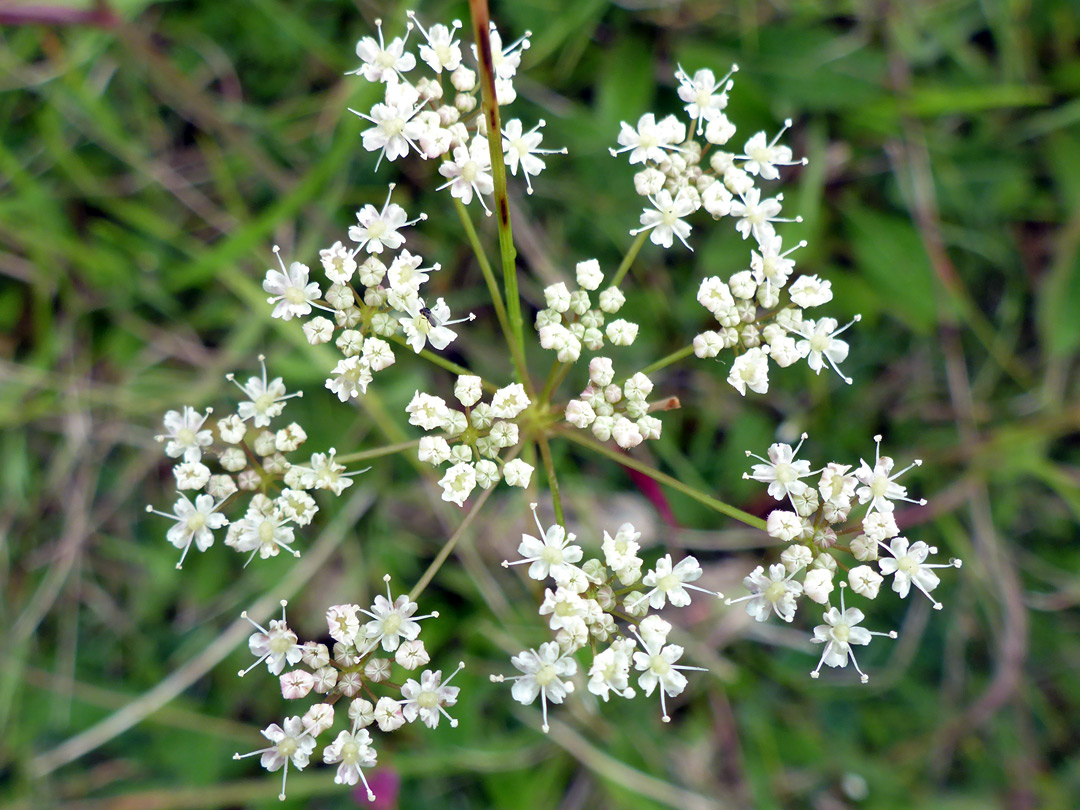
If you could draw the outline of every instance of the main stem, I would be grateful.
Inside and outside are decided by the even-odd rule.
[[[490,263],[477,234],[467,210],[458,198],[454,198],[454,204],[466,232],[467,237],[476,257],[494,306],[498,322],[506,340],[519,378],[527,380],[527,371],[523,352],[511,328],[501,294]]]
[[[502,141],[500,116],[495,89],[495,76],[490,37],[490,15],[487,0],[469,0],[469,4],[478,56],[483,110],[487,129],[498,231],[507,309],[512,336],[517,352],[524,356],[523,318],[517,280],[516,255],[511,228],[506,169]],[[531,389],[531,383],[524,368],[518,368],[518,374],[527,389]]]

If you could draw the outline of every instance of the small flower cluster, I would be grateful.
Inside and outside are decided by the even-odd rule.
[[[757,244],[750,257],[750,268],[735,273],[726,282],[717,275],[703,279],[696,298],[716,318],[719,328],[700,333],[693,342],[698,358],[715,358],[723,349],[733,349],[737,355],[729,371],[728,382],[744,396],[747,389],[761,394],[768,390],[769,360],[784,368],[802,359],[818,374],[827,362],[848,384],[838,366],[848,355],[848,344],[836,337],[852,324],[841,327],[834,318],[804,319],[804,310],[827,304],[832,298],[831,283],[816,276],[798,276],[789,287],[796,263],[789,256],[805,241],[785,250],[774,223],[798,221],[781,217],[783,194],[764,198],[755,182],[779,179],[778,167],[805,164],[806,160],[792,160],[792,149],[777,142],[791,124],[790,119],[771,141],[764,131],[756,133],[745,143],[742,154],[723,150],[737,131],[724,112],[736,67],[719,81],[711,70],[698,70],[692,77],[680,68],[676,75],[691,127],[672,115],[658,121],[653,113],[643,114],[635,128],[624,121],[613,154],[628,152],[630,163],[645,166],[634,178],[636,193],[649,199],[651,206],[641,216],[641,228],[630,233],[649,232],[651,242],[670,249],[676,236],[687,248],[692,226],[685,220],[702,207],[715,219],[735,217],[737,230],[745,240],[752,236]]]
[[[446,435],[426,436],[420,440],[418,459],[435,467],[452,462],[439,483],[443,490],[443,500],[462,506],[475,488],[489,489],[502,479],[511,487],[528,487],[534,467],[517,458],[503,463],[499,456],[502,450],[519,444],[519,427],[515,421],[531,404],[522,384],[515,383],[497,390],[489,403],[480,402],[483,394],[481,377],[461,374],[455,384],[454,393],[464,410],[453,409],[440,397],[416,391],[406,410],[409,415],[409,422],[428,431],[441,430]]]
[[[302,326],[308,342],[314,345],[333,342],[343,355],[324,385],[344,403],[366,392],[374,374],[396,363],[395,355],[388,339],[404,342],[418,354],[429,344],[434,350],[443,350],[458,336],[449,326],[473,319],[473,315],[452,321],[450,310],[441,297],[429,307],[421,293],[431,274],[440,270],[439,263],[423,268],[424,259],[404,248],[405,239],[400,230],[427,218],[424,214],[411,221],[403,208],[391,201],[393,183],[381,210],[368,203],[356,214],[358,224],[350,227],[347,237],[358,245],[348,249],[340,241],[320,252],[322,268],[329,283],[323,295],[317,282],[309,282],[310,268],[296,261],[286,268],[277,247],[273,248],[282,270],[268,269],[262,288],[272,296],[267,301],[275,305],[273,316],[285,320],[309,315],[314,308],[334,316],[316,315]],[[357,256],[363,250],[369,255],[358,265]],[[383,254],[400,249],[393,258]]]
[[[147,511],[175,521],[166,536],[168,541],[183,552],[176,568],[180,568],[192,546],[203,552],[215,543],[214,531],[228,525],[225,544],[242,553],[250,552],[248,563],[257,554],[263,559],[275,556],[283,549],[297,557],[300,553],[293,548],[295,527],[308,526],[319,509],[309,491],[328,488],[338,496],[362,470],[349,473],[335,458],[335,449],[312,455],[307,466],[291,463],[286,456],[298,450],[308,439],[305,430],[296,422],[272,431],[272,421],[281,415],[289,399],[302,396],[302,392],[288,394],[280,376],[268,381],[264,357],[259,357],[263,374],[252,377],[243,385],[226,375],[246,396],[228,416],[210,422],[211,408],[201,414],[189,405],[164,416],[165,433],[156,437],[169,457],[180,460],[173,469],[179,496],[171,514],[146,506]],[[252,494],[241,519],[231,521],[219,510],[238,492]],[[214,472],[206,462],[215,462],[220,471]],[[187,493],[195,493],[193,502]]]
[[[579,359],[583,345],[591,351],[603,349],[605,336],[611,344],[622,346],[632,345],[639,331],[638,324],[622,319],[612,320],[605,325],[605,315],[616,315],[625,303],[625,297],[618,287],[611,286],[599,293],[599,309],[593,309],[589,293],[598,289],[603,281],[603,273],[596,258],[576,264],[577,289],[571,292],[563,281],[550,285],[544,291],[546,307],[537,313],[535,324],[543,348],[555,352],[559,363],[574,363]]]
[[[361,134],[365,150],[379,152],[379,164],[383,158],[393,162],[415,150],[423,159],[442,159],[438,171],[447,181],[439,188],[449,188],[452,195],[468,205],[476,196],[486,213],[491,214],[483,198],[494,191],[489,143],[485,117],[475,114],[480,90],[476,71],[466,66],[460,41],[456,37],[461,22],[454,20],[450,26],[435,23],[426,29],[411,11],[405,37],[397,37],[385,45],[381,22],[377,20],[378,38],[364,37],[355,49],[363,64],[352,73],[385,85],[384,98],[367,113],[349,110],[372,125]],[[505,164],[516,177],[519,169],[531,194],[531,179],[546,167],[540,155],[566,151],[541,149],[543,120],[528,131],[519,119],[506,120],[502,133]],[[517,97],[513,82],[523,53],[529,46],[529,34],[505,48],[493,23],[490,32],[497,105],[510,105]],[[434,74],[412,81],[408,76],[419,66],[416,56],[405,49],[414,26],[425,40],[418,48],[419,58]],[[478,62],[475,45],[472,50],[473,62]]]
[[[264,662],[271,674],[278,677],[284,700],[301,700],[313,693],[321,697],[302,714],[286,717],[281,724],[272,724],[262,731],[270,746],[245,754],[235,754],[234,759],[260,755],[261,766],[271,772],[283,769],[281,800],[285,800],[285,786],[290,762],[297,771],[307,766],[319,738],[335,724],[335,709],[342,700],[348,700],[348,726],[323,748],[323,762],[337,766],[334,783],[352,785],[363,783],[370,801],[375,799],[362,770],[376,765],[377,756],[369,729],[373,725],[386,734],[418,720],[433,730],[445,716],[452,727],[458,724],[446,711],[457,703],[459,688],[448,685],[464,664],[443,681],[441,670],[422,670],[418,680],[407,676],[392,677],[394,664],[411,673],[429,664],[430,657],[419,637],[421,620],[439,615],[416,616],[417,604],[404,595],[393,598],[386,575],[387,596],[377,596],[368,611],[354,604],[332,606],[325,614],[333,648],[316,641],[301,642],[286,621],[283,601],[282,619],[270,621],[267,629],[242,614],[257,630],[249,639],[249,647],[257,661],[238,674],[242,677]]]
[[[774,614],[786,622],[793,621],[800,596],[826,607],[823,624],[816,627],[812,641],[826,645],[813,677],[818,677],[821,666],[845,667],[849,659],[864,683],[869,679],[856,662],[852,645],[868,645],[873,635],[896,637],[896,633],[875,633],[856,627],[864,618],[862,611],[844,606],[844,589],[849,588],[864,599],[876,599],[886,576],[893,576],[892,590],[905,599],[913,585],[929,598],[936,610],[943,607],[930,593],[941,583],[934,569],[962,567],[958,558],[946,563],[926,563],[928,556],[938,551],[921,540],[913,543],[901,535],[893,514],[896,500],[925,506],[925,500],[913,500],[897,479],[921,461],[893,473],[894,459],[880,454],[880,436],[874,436],[877,447],[873,466],[861,459],[859,468],[833,462],[815,472],[808,461],[796,458],[803,441],[795,448],[779,442],[770,446],[767,459],[746,453],[759,461],[745,477],[768,484],[768,493],[778,501],[787,501],[793,509],[771,511],[766,522],[768,534],[788,544],[776,564],[756,567],[743,582],[750,594],[726,603],[745,602],[746,612],[757,621],[765,621]],[[845,528],[857,504],[867,506],[863,518],[850,528]],[[831,597],[843,569],[847,579],[839,581],[841,608],[831,606]],[[841,565],[836,556],[838,552],[849,554],[858,565]],[[842,536],[854,534],[847,546],[839,544]],[[818,475],[816,487],[809,479]]]
[[[566,421],[581,429],[590,428],[598,440],[605,441],[614,438],[617,444],[625,450],[634,447],[649,439],[657,439],[661,436],[662,422],[650,414],[650,404],[646,401],[653,389],[653,382],[642,372],[635,373],[620,386],[614,383],[614,371],[612,361],[605,357],[595,357],[589,363],[590,382],[579,398],[568,402],[565,412]]]
[[[592,558],[579,565],[585,553],[575,542],[577,536],[554,524],[545,531],[532,504],[539,536],[524,535],[517,551],[523,559],[502,564],[506,566],[528,564],[528,577],[539,581],[552,580],[556,588],[547,588],[539,612],[555,635],[555,640],[515,655],[510,662],[522,674],[511,677],[491,676],[493,682],[513,681],[512,697],[526,706],[541,697],[544,732],[548,732],[547,702],[559,704],[573,691],[579,664],[574,654],[589,648],[592,658],[587,670],[589,692],[608,701],[611,694],[630,699],[637,693],[630,685],[632,669],[637,672],[637,686],[649,697],[658,687],[663,721],[670,721],[665,698],[681,695],[688,683],[682,671],[703,669],[680,664],[684,649],[667,641],[673,625],[648,611],[690,605],[690,590],[723,597],[693,584],[703,573],[696,559],[689,555],[674,565],[670,553],[658,559],[651,570],[642,575],[643,561],[638,555],[640,534],[630,522],[620,526],[614,537],[605,531],[602,544],[603,559]],[[620,627],[619,621],[629,628],[628,633]],[[598,653],[598,645],[608,645]]]

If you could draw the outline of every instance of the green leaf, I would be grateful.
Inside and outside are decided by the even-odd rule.
[[[912,329],[922,334],[931,333],[937,321],[938,305],[946,300],[940,290],[919,236],[912,223],[899,217],[878,213],[849,205],[844,212],[845,223],[855,260],[856,271],[871,282],[882,302],[882,308],[902,320]]]

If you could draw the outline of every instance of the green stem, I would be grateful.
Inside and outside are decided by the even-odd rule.
[[[685,358],[694,353],[694,346],[691,344],[680,349],[658,360],[641,370],[641,373],[647,375],[651,374]]]
[[[419,356],[444,369],[458,375],[474,375],[474,372],[427,349],[423,349],[419,354]],[[413,351],[405,337],[399,334],[395,334],[390,337],[390,340]],[[482,379],[481,382],[484,387],[492,391],[497,390],[497,386]]]
[[[648,236],[647,230],[639,233],[630,247],[618,269],[610,285],[616,288],[621,283]]]
[[[717,511],[756,529],[766,530],[766,524],[764,520],[710,496],[664,473],[657,470],[627,454],[620,452],[575,431],[556,428],[558,434],[571,441],[629,468],[633,469]]]
[[[483,491],[455,531],[446,542],[409,594],[410,601],[416,601],[448,558],[465,532],[495,489],[495,486]]]
[[[378,458],[390,455],[416,447],[420,444],[420,439],[412,440],[342,455],[335,456],[338,463],[344,464]]]
[[[475,42],[478,56],[483,112],[486,119],[495,206],[507,309],[510,327],[516,346],[516,350],[523,360],[517,372],[526,388],[531,385],[525,372],[523,322],[517,279],[516,256],[512,233],[505,161],[502,142],[500,115],[495,90],[495,77],[490,38],[490,16],[487,0],[469,0]]]
[[[557,360],[553,365],[550,371],[539,399],[541,405],[547,405],[550,401],[550,397],[556,386],[562,364]]]
[[[548,440],[545,435],[539,434],[537,439],[548,481],[556,522],[565,529],[565,520],[561,502],[560,491]]]
[[[511,329],[505,305],[491,266],[466,208],[459,199],[453,197],[453,202],[465,229],[467,238],[472,248],[489,291],[499,324],[510,349],[513,363],[520,379],[527,379],[524,355]]]

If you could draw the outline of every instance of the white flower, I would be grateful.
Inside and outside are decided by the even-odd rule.
[[[638,324],[627,321],[623,319],[618,319],[611,322],[606,326],[605,333],[608,339],[612,344],[620,346],[627,346],[632,345],[638,334],[639,330]]]
[[[876,599],[884,578],[868,565],[861,565],[851,569],[848,575],[848,582],[856,593],[869,599]]]
[[[373,802],[376,796],[371,790],[363,773],[362,769],[376,766],[377,754],[371,746],[371,737],[367,729],[358,729],[354,731],[343,730],[323,752],[324,762],[328,764],[340,763],[334,779],[336,784],[355,785],[360,780],[366,789],[368,800]]]
[[[172,409],[166,413],[163,420],[166,433],[155,438],[159,443],[168,440],[165,446],[165,454],[171,458],[183,457],[185,462],[199,462],[202,455],[202,448],[210,446],[213,442],[212,432],[208,429],[201,429],[212,411],[208,409],[202,416],[190,406],[184,406],[181,413]]]
[[[575,269],[576,279],[579,287],[585,290],[592,291],[598,289],[603,280],[604,275],[600,268],[599,263],[597,259],[590,259],[576,263]]]
[[[849,350],[848,343],[836,338],[862,317],[858,315],[844,327],[837,329],[838,323],[834,318],[822,318],[816,322],[809,320],[803,322],[800,329],[794,331],[804,339],[796,344],[800,354],[807,357],[810,368],[819,374],[826,360],[846,384],[852,384],[852,380],[841,372],[838,365],[846,359]]]
[[[751,591],[750,595],[731,600],[726,600],[726,604],[746,601],[746,613],[759,622],[765,622],[773,612],[786,622],[792,622],[796,608],[796,598],[802,594],[803,588],[802,584],[791,579],[799,569],[788,573],[784,564],[774,564],[769,567],[768,576],[762,566],[757,566],[744,580],[744,586]]]
[[[456,379],[454,391],[455,396],[464,407],[470,407],[476,404],[482,396],[482,381],[479,376],[471,375],[461,375]]]
[[[237,752],[232,759],[236,760],[260,754],[260,765],[268,771],[273,772],[284,768],[280,798],[284,802],[288,768],[290,761],[296,769],[302,771],[309,763],[309,758],[316,744],[315,740],[298,715],[284,719],[282,727],[273,723],[261,732],[266,739],[270,741],[271,746],[241,755]]]
[[[286,700],[297,700],[306,697],[312,690],[315,684],[315,679],[312,673],[298,669],[282,674],[279,680],[282,696]],[[336,680],[336,671],[330,670],[335,672],[335,682]]]
[[[185,461],[173,467],[173,473],[179,490],[200,490],[209,482],[211,475],[210,469],[200,462]]]
[[[533,466],[520,459],[513,459],[505,464],[502,472],[504,479],[509,486],[523,488],[528,487],[534,468]]]
[[[381,20],[376,20],[378,35],[378,41],[371,37],[364,37],[356,44],[356,54],[364,64],[350,73],[363,75],[364,78],[373,83],[395,81],[399,75],[414,69],[416,65],[415,57],[410,53],[405,52],[405,44],[411,24],[407,29],[405,38],[397,37],[392,40],[389,46],[384,45]]]
[[[545,301],[547,308],[559,313],[564,313],[570,308],[570,293],[564,281],[545,287],[544,292]]]
[[[290,546],[294,541],[294,530],[287,525],[288,519],[273,508],[266,514],[255,508],[249,508],[243,519],[235,525],[234,534],[232,531],[225,544],[232,546],[239,552],[252,552],[249,562],[257,552],[262,559],[276,556],[281,548],[298,557],[299,553]]]
[[[711,144],[718,145],[724,145],[736,134],[736,128],[726,115],[719,113],[709,120],[705,128],[704,138]]]
[[[429,310],[425,305],[423,299],[417,297],[406,301],[408,316],[400,318],[400,322],[410,345],[417,354],[422,351],[426,343],[430,343],[433,349],[442,351],[458,336],[446,326],[473,320],[474,315],[456,320],[450,320],[450,309],[441,297]]]
[[[751,473],[742,477],[768,483],[768,494],[777,500],[801,495],[807,490],[807,484],[800,480],[812,474],[810,462],[805,460],[794,460],[807,436],[804,432],[799,443],[793,450],[789,444],[775,443],[768,448],[768,460],[746,450],[746,456],[757,459],[762,463],[753,465]]]
[[[547,706],[549,700],[555,704],[561,704],[566,695],[574,691],[574,684],[570,679],[577,673],[577,663],[569,653],[562,653],[557,642],[548,642],[540,646],[538,650],[528,649],[511,658],[511,663],[522,675],[504,679],[514,681],[511,696],[522,705],[529,705],[540,695],[542,703],[543,731],[548,733]],[[493,676],[493,680],[499,681],[504,680],[499,676]]]
[[[801,215],[793,220],[780,218],[782,194],[761,201],[761,189],[751,188],[740,196],[739,200],[732,200],[730,212],[731,216],[739,218],[736,228],[745,240],[752,233],[759,244],[776,234],[772,222],[802,222]]]
[[[666,645],[666,639],[671,626],[656,616],[648,616],[642,622],[638,638],[643,650],[633,653],[634,668],[642,673],[638,679],[638,684],[646,696],[650,696],[659,684],[663,722],[670,722],[670,717],[667,713],[665,695],[674,697],[682,693],[686,686],[688,680],[679,670],[690,670],[705,671],[702,667],[677,666],[676,662],[681,659],[684,651],[680,645]],[[639,629],[633,628],[636,633]]]
[[[811,672],[811,677],[818,678],[822,664],[832,667],[846,667],[849,658],[864,684],[870,678],[859,668],[851,645],[869,645],[873,635],[887,636],[896,639],[895,631],[888,633],[873,632],[857,626],[864,618],[864,614],[857,608],[846,609],[843,600],[843,585],[841,591],[841,608],[832,607],[823,616],[825,624],[815,627],[812,642],[826,644],[816,669]]]
[[[697,293],[697,300],[710,312],[719,318],[721,314],[729,310],[735,306],[735,301],[727,284],[716,275],[702,280]]]
[[[492,57],[492,62],[497,79],[508,80],[513,78],[519,66],[523,51],[529,48],[531,32],[527,31],[523,37],[504,48],[502,44],[501,36],[497,30],[494,23],[490,23],[490,42]],[[479,62],[475,43],[472,47],[474,58]]]
[[[474,468],[471,463],[463,462],[454,465],[448,469],[439,483],[443,489],[442,500],[452,502],[461,507],[476,486],[476,477]]]
[[[293,666],[299,662],[303,655],[303,648],[299,645],[297,635],[288,627],[285,615],[286,602],[282,599],[282,620],[270,620],[268,629],[264,628],[249,617],[246,611],[241,614],[241,618],[246,620],[258,631],[249,637],[248,645],[251,652],[257,659],[252,665],[237,674],[242,677],[265,661],[269,672],[274,675],[279,675],[286,665]]]
[[[514,419],[524,411],[531,403],[521,383],[515,383],[499,389],[494,395],[491,404],[491,415],[496,418],[505,419]]]
[[[816,276],[801,276],[789,287],[789,296],[795,305],[802,308],[813,308],[829,302],[833,298],[830,281],[821,279]]]
[[[690,119],[697,122],[697,134],[701,136],[703,122],[717,117],[727,105],[728,101],[727,93],[734,83],[730,80],[731,74],[739,69],[734,65],[731,71],[717,82],[713,71],[706,69],[697,70],[691,78],[680,66],[675,74],[680,83],[678,90],[679,98],[686,103],[684,108]]]
[[[418,452],[418,457],[420,461],[430,464],[433,466],[439,466],[450,458],[451,448],[444,438],[439,436],[424,436],[420,441]]]
[[[384,249],[397,250],[404,244],[404,237],[399,233],[400,229],[426,219],[426,215],[422,214],[415,220],[409,221],[405,210],[400,206],[389,201],[395,184],[391,183],[385,203],[381,211],[368,203],[356,215],[359,224],[350,227],[348,233],[349,238],[358,243],[356,250],[366,249],[371,254],[383,253]],[[343,284],[349,280],[347,276],[344,280],[332,278],[335,282]]]
[[[541,119],[536,126],[525,133],[519,119],[512,119],[506,123],[503,129],[503,145],[506,165],[510,168],[511,173],[516,176],[519,165],[526,182],[528,193],[532,193],[530,177],[538,175],[546,166],[545,162],[536,155],[543,154],[566,154],[566,148],[556,150],[538,148],[543,136],[538,130],[546,124]]]
[[[591,693],[601,697],[606,702],[609,698],[609,691],[631,699],[635,693],[629,684],[632,651],[636,645],[634,639],[620,638],[612,643],[610,647],[595,655],[589,671],[588,689]]]
[[[294,262],[286,269],[278,247],[274,245],[274,251],[282,270],[268,269],[262,286],[265,292],[270,293],[267,303],[275,304],[271,317],[288,321],[295,317],[307,315],[311,312],[313,304],[320,296],[320,289],[317,283],[309,281],[309,268],[302,263]]]
[[[587,403],[580,400],[572,400],[567,404],[564,416],[566,421],[581,429],[586,429],[596,419],[596,415],[591,406]]]
[[[814,560],[813,553],[807,546],[799,544],[793,544],[784,549],[780,557],[781,561],[789,573],[793,573],[812,564]]]
[[[869,539],[865,534],[857,536],[850,541],[849,547],[851,552],[855,559],[861,562],[874,561],[878,559],[878,542],[870,538]]]
[[[814,568],[807,572],[803,583],[804,591],[809,598],[820,604],[828,603],[830,595],[834,588],[833,581],[833,571],[825,568]]]
[[[530,563],[528,574],[530,578],[541,581],[549,577],[559,580],[569,575],[569,569],[583,558],[583,550],[572,542],[576,539],[574,533],[569,533],[560,525],[554,524],[545,531],[541,524],[536,510],[537,504],[530,504],[539,534],[539,539],[524,533],[517,551],[523,559],[513,562],[503,561],[503,567]]]
[[[320,251],[320,259],[326,275],[333,283],[344,285],[350,282],[356,270],[356,261],[342,242],[338,241],[329,248]]]
[[[768,389],[768,354],[758,346],[749,349],[735,359],[726,381],[735,388],[741,395],[745,395],[747,389],[760,394],[766,393]]]
[[[642,579],[642,584],[651,589],[637,601],[641,603],[647,599],[652,609],[662,609],[669,600],[674,607],[682,607],[690,604],[691,599],[687,589],[696,590],[723,598],[721,594],[688,584],[699,579],[703,572],[697,560],[692,556],[687,556],[673,567],[670,553],[658,559],[653,570],[649,571]],[[636,601],[630,607],[637,607]]]
[[[940,583],[940,579],[932,569],[943,568],[961,567],[961,561],[956,559],[944,564],[927,564],[926,560],[929,554],[937,549],[932,549],[925,542],[919,541],[909,545],[909,541],[903,537],[895,537],[886,548],[892,556],[882,557],[878,563],[882,574],[894,576],[892,588],[902,598],[906,598],[912,584],[929,598],[934,608],[941,610],[942,604],[934,599],[931,593]]]
[[[475,193],[486,213],[490,213],[482,196],[492,194],[494,187],[491,169],[489,146],[486,138],[476,135],[468,146],[458,146],[454,148],[451,161],[441,162],[438,172],[449,180],[437,189],[449,187],[452,195],[467,205],[471,202]]]
[[[147,506],[147,512],[171,519],[176,523],[167,531],[166,540],[177,548],[183,550],[181,558],[176,567],[180,569],[193,542],[199,551],[204,551],[214,543],[213,531],[229,523],[226,517],[217,511],[223,502],[216,502],[211,495],[201,494],[196,497],[194,504],[182,493],[180,499],[174,504],[174,513],[164,513]]]
[[[630,150],[629,161],[631,165],[649,160],[660,163],[666,159],[667,154],[664,150],[678,151],[678,146],[685,138],[685,127],[671,115],[657,124],[653,113],[646,113],[639,118],[637,129],[622,121],[618,137],[619,149],[609,149],[613,156]]]
[[[302,327],[306,338],[311,345],[320,345],[328,342],[333,338],[334,326],[334,322],[325,317],[321,316],[317,316],[311,320]]]
[[[775,167],[779,165],[783,166],[801,164],[805,165],[806,160],[793,161],[791,148],[783,145],[777,145],[777,141],[792,124],[791,119],[786,119],[783,127],[771,141],[767,140],[766,132],[758,132],[749,139],[744,146],[745,162],[742,169],[752,175],[758,175],[764,180],[775,180],[780,176]]]
[[[864,485],[855,490],[861,505],[869,502],[868,510],[873,511],[892,512],[894,508],[892,501],[900,500],[925,506],[926,501],[908,498],[906,487],[896,483],[896,479],[914,467],[921,466],[921,460],[916,459],[912,464],[890,476],[895,461],[890,457],[880,455],[881,436],[877,434],[874,438],[876,444],[875,463],[872,469],[865,460],[860,460],[860,467],[854,475]]]
[[[599,305],[602,312],[609,314],[614,314],[618,312],[625,303],[625,295],[616,287],[610,287],[600,292]]]
[[[420,58],[436,73],[441,73],[445,70],[449,72],[456,71],[461,64],[462,55],[459,41],[454,38],[458,29],[461,25],[460,21],[454,20],[450,28],[441,24],[435,24],[425,30],[419,22],[414,12],[409,11],[408,15],[413,24],[419,29],[428,43],[419,47]]]
[[[802,535],[804,528],[803,520],[796,513],[779,510],[775,510],[768,515],[766,527],[767,532],[770,536],[787,542],[791,542]]]
[[[380,155],[376,165],[377,170],[383,158],[392,161],[407,155],[410,147],[426,157],[416,142],[426,132],[426,127],[416,115],[418,108],[418,93],[407,84],[400,84],[394,79],[387,83],[386,103],[373,104],[370,116],[349,107],[349,111],[375,125],[362,133],[362,145],[366,151],[379,151]]]
[[[239,403],[237,413],[244,422],[250,419],[256,428],[267,427],[273,419],[281,414],[288,399],[304,396],[302,391],[287,395],[281,376],[268,382],[264,355],[259,355],[259,360],[262,370],[261,377],[250,377],[244,385],[240,385],[232,374],[227,374],[225,378],[232,382],[244,393],[248,400]]]
[[[375,720],[380,730],[388,733],[396,730],[405,724],[405,719],[398,701],[388,696],[384,696],[379,698],[375,708]],[[389,672],[389,662],[387,662],[387,672]],[[385,661],[385,659],[372,659],[374,660]]]
[[[338,361],[329,378],[325,382],[325,387],[335,394],[341,402],[345,402],[352,398],[356,398],[365,392],[373,377],[369,364],[360,356],[351,356]]]
[[[545,588],[545,599],[538,611],[541,616],[550,616],[549,625],[552,630],[567,629],[572,635],[579,629],[584,631],[590,607],[585,600],[576,592],[566,587],[560,586],[553,590]]]
[[[335,641],[345,644],[352,644],[356,637],[360,627],[358,615],[359,606],[351,604],[331,606],[327,611],[326,616],[329,634]]]
[[[639,579],[642,561],[637,555],[641,545],[637,542],[641,535],[631,523],[623,523],[613,537],[605,531],[603,537],[602,548],[607,566],[615,571],[623,585],[631,585]]]
[[[372,619],[363,626],[363,640],[372,647],[381,643],[382,649],[387,652],[395,652],[403,639],[413,641],[419,636],[420,630],[419,621],[430,616],[413,616],[419,606],[405,595],[400,596],[394,601],[389,586],[390,578],[388,574],[384,579],[387,584],[387,596],[377,595],[370,611],[360,611]],[[428,614],[433,617],[437,617],[438,613]]]
[[[400,703],[405,718],[411,723],[419,717],[426,726],[433,729],[437,727],[441,716],[446,716],[453,728],[459,723],[447,713],[444,707],[456,705],[460,688],[447,685],[465,665],[461,662],[458,667],[445,681],[441,683],[441,671],[424,671],[419,682],[412,679],[407,680],[401,690],[403,699]]]
[[[398,648],[396,652],[395,659],[399,665],[410,670],[414,670],[429,663],[430,661],[430,656],[421,640],[417,639],[402,643]]]
[[[669,191],[663,190],[653,197],[648,198],[654,209],[645,209],[640,218],[641,228],[631,230],[629,234],[634,235],[651,230],[650,241],[654,244],[669,248],[673,245],[673,237],[677,237],[688,249],[693,250],[686,240],[691,231],[691,226],[682,220],[696,211],[699,205],[684,187],[673,199]]]
[[[789,254],[801,247],[805,247],[807,243],[802,241],[786,251],[782,252],[782,238],[776,234],[762,240],[759,245],[759,251],[751,251],[751,268],[756,282],[760,285],[767,285],[777,288],[782,288],[787,282],[794,269],[795,261],[788,258]]]
[[[409,423],[421,427],[425,430],[432,430],[442,428],[448,421],[450,412],[444,400],[439,397],[416,391],[406,410],[409,415]]]
[[[611,431],[612,437],[621,448],[626,449],[630,449],[639,445],[644,441],[644,437],[641,432],[639,427],[635,423],[623,416],[620,415],[615,418]]]
[[[872,511],[867,513],[862,522],[862,528],[865,535],[871,540],[877,542],[882,542],[898,535],[900,531],[895,519],[893,511]]]

